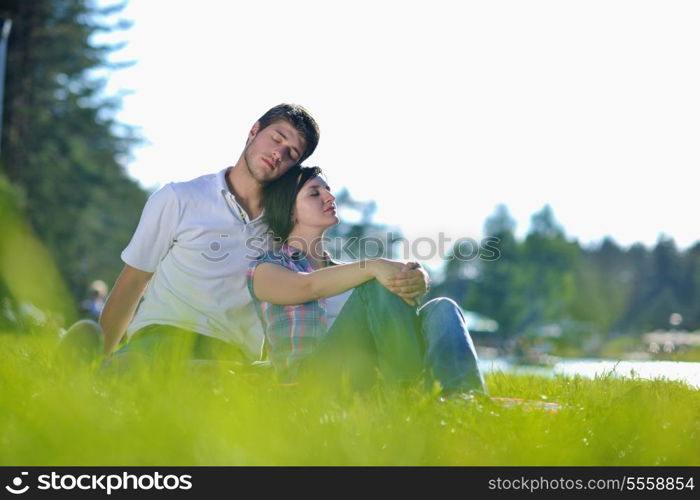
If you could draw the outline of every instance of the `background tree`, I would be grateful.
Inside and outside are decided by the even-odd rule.
[[[21,203],[33,227],[54,258],[75,299],[81,299],[88,282],[98,278],[112,283],[122,265],[119,257],[137,223],[147,195],[126,173],[117,159],[127,157],[135,139],[130,129],[118,126],[113,117],[120,100],[104,95],[104,82],[95,76],[95,69],[109,67],[107,56],[118,47],[96,45],[91,41],[97,33],[127,26],[123,21],[107,25],[123,6],[99,9],[86,0],[1,0],[0,16],[11,18],[13,25],[8,47],[2,139],[2,172],[20,192]]]
[[[698,242],[685,253],[683,274],[682,281],[681,295],[684,299],[682,313],[683,319],[680,325],[683,328],[696,328],[700,327],[700,242]]]
[[[625,331],[650,331],[656,329],[668,329],[670,325],[669,321],[671,314],[683,312],[692,317],[698,306],[690,303],[688,299],[693,296],[692,292],[683,288],[689,282],[684,273],[684,258],[678,251],[672,238],[660,237],[651,253],[643,252],[638,247],[632,256],[637,261],[634,292],[631,297],[628,305],[618,324],[618,330]]]
[[[516,223],[504,205],[499,205],[492,216],[487,219],[484,225],[484,236],[496,238],[500,257],[496,260],[476,260],[477,271],[472,285],[461,299],[465,308],[476,311],[496,320],[502,333],[508,335],[516,332],[527,316],[526,291],[526,279],[522,263],[522,245],[518,244],[515,238]]]
[[[400,230],[396,227],[377,223],[373,220],[377,209],[377,204],[373,201],[361,201],[355,200],[347,189],[341,189],[336,197],[336,202],[339,208],[340,224],[330,229],[327,233],[329,240],[329,250],[335,258],[342,260],[353,261],[366,258],[374,258],[378,257],[397,258],[396,251],[397,244],[402,238]]]
[[[546,204],[541,211],[532,216],[531,228],[525,239],[522,250],[526,286],[525,291],[529,311],[526,320],[519,327],[519,331],[534,323],[544,323],[567,317],[568,308],[574,297],[574,269],[578,262],[580,251],[578,245],[566,240],[563,228],[556,221],[550,206]]]
[[[581,249],[579,263],[575,270],[575,290],[574,299],[570,302],[569,313],[575,319],[595,325],[600,332],[606,332],[612,329],[620,318],[628,304],[633,291],[632,286],[635,273],[634,265],[625,252],[612,238],[606,236],[600,245],[595,245],[587,249]]]
[[[563,228],[555,221],[551,208],[545,207],[532,217],[531,228],[524,241],[517,241],[513,234],[515,224],[505,207],[499,207],[485,224],[485,235],[498,235],[501,254],[499,260],[470,262],[447,261],[444,281],[436,286],[436,293],[451,296],[466,308],[491,317],[499,322],[501,334],[511,336],[534,331],[546,325],[560,325],[562,330],[573,329],[579,334],[640,335],[654,330],[679,329],[694,331],[700,328],[700,242],[684,252],[679,251],[671,238],[661,237],[651,251],[641,244],[636,244],[627,249],[622,248],[609,236],[600,243],[582,247],[575,241],[567,241]],[[456,246],[451,252],[460,252]]]

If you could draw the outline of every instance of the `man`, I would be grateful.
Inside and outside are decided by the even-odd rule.
[[[80,303],[80,307],[81,313],[95,320],[98,319],[104,306],[108,292],[108,286],[103,280],[95,280],[90,285],[88,289],[88,297]]]
[[[132,341],[190,336],[194,339],[194,356],[207,358],[209,353],[226,353],[227,358],[248,361],[259,359],[264,336],[246,287],[246,270],[251,256],[246,243],[249,239],[264,237],[267,229],[262,222],[262,187],[278,178],[294,164],[300,163],[313,153],[319,140],[319,128],[311,116],[302,106],[282,104],[269,109],[251,128],[243,151],[234,167],[187,182],[167,184],[149,198],[134,236],[122,255],[125,266],[117,280],[100,316],[106,355],[112,353],[126,331]],[[423,270],[406,270],[405,293],[424,290],[426,278]]]

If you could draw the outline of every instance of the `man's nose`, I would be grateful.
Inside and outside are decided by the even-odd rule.
[[[274,149],[278,157],[279,161],[288,160],[292,160],[292,151],[289,145],[285,144],[280,144]]]

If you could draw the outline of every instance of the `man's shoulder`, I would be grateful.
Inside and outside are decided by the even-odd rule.
[[[158,190],[154,195],[167,198],[173,197],[181,207],[186,207],[193,203],[203,208],[219,202],[221,198],[220,194],[223,188],[223,171],[220,172],[208,174],[186,181],[168,183]]]
[[[203,175],[187,181],[175,182],[170,183],[169,185],[178,196],[194,196],[215,193],[219,184],[219,177],[222,173],[212,173]]]

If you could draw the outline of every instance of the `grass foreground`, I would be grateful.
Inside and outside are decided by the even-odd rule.
[[[606,376],[591,380],[579,377],[545,377],[496,373],[486,376],[490,395],[560,403],[562,410],[552,413],[522,406],[506,407],[484,398],[459,397],[447,400],[423,388],[381,389],[358,395],[343,391],[330,395],[309,387],[290,388],[277,385],[269,373],[241,372],[227,368],[180,368],[170,365],[145,367],[118,375],[62,355],[56,340],[43,335],[0,335],[0,466],[112,465],[116,466],[241,465],[366,465],[659,466],[700,465],[700,391],[683,383],[664,380],[647,381]]]

